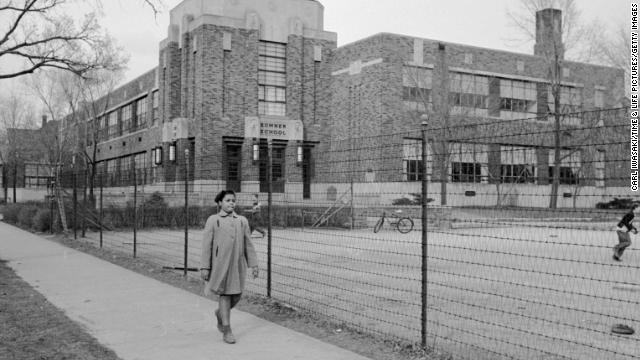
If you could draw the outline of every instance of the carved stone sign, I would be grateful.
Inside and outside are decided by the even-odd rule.
[[[302,121],[298,120],[280,119],[265,117],[245,117],[245,138],[260,138],[284,140],[289,140],[294,141],[299,140],[303,140],[303,126]]]

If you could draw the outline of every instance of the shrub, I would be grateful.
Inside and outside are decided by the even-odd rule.
[[[35,231],[44,232],[50,230],[51,220],[51,216],[50,211],[46,209],[40,208],[36,212],[33,218],[32,227]]]
[[[2,213],[4,221],[8,223],[17,224],[18,222],[18,216],[22,206],[21,204],[14,203],[10,203],[5,206]]]
[[[18,224],[22,226],[27,228],[31,228],[33,224],[33,220],[35,216],[38,211],[38,207],[34,205],[24,205],[20,210],[18,214]]]

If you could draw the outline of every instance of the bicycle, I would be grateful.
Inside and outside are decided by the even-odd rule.
[[[401,233],[405,234],[409,232],[413,229],[414,223],[412,219],[408,217],[402,217],[398,214],[402,214],[402,210],[395,210],[393,214],[392,212],[389,217],[387,217],[386,212],[383,211],[381,218],[378,220],[373,229],[374,233],[378,233],[382,227],[384,223],[386,218],[391,218],[395,219],[394,221],[388,220],[390,225],[395,227],[395,229]]]

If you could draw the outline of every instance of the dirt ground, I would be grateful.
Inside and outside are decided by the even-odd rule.
[[[50,303],[33,288],[19,277],[7,266],[5,261],[0,260],[0,359],[23,360],[120,360],[113,351],[103,346],[76,323],[66,317],[64,313]]]

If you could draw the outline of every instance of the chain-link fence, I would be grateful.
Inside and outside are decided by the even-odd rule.
[[[229,188],[237,191],[237,212],[248,217],[257,228],[251,237],[259,257],[261,277],[248,281],[248,292],[267,296],[331,319],[336,323],[387,338],[434,347],[458,359],[632,359],[640,356],[640,341],[637,336],[622,336],[611,333],[612,325],[640,323],[640,251],[632,246],[625,252],[621,263],[612,260],[612,247],[618,243],[615,225],[638,197],[629,192],[629,109],[615,109],[553,117],[444,125],[425,125],[403,132],[392,132],[372,137],[346,138],[324,143],[294,143],[247,140],[222,142],[216,156],[202,156],[196,146],[189,153],[173,152],[175,175],[170,182],[162,174],[164,165],[140,166],[144,154],[97,165],[94,177],[90,167],[66,173],[58,199],[77,238],[159,263],[166,268],[198,276],[203,224],[218,209],[213,200],[218,191]],[[255,195],[262,206],[255,212]]]

